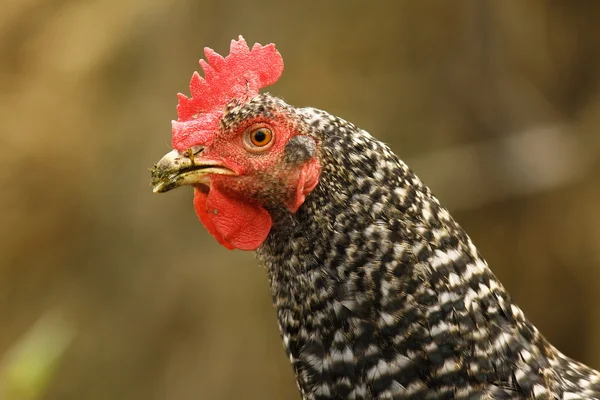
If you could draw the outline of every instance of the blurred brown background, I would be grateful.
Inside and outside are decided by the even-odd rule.
[[[0,334],[0,398],[9,400],[130,399],[293,399],[299,397],[280,341],[264,271],[256,265],[253,254],[222,249],[204,230],[193,213],[190,189],[154,197],[149,186],[149,167],[170,149],[170,120],[175,118],[176,91],[188,92],[188,81],[205,45],[227,54],[229,41],[242,33],[250,43],[276,43],[287,65],[282,79],[269,90],[294,105],[319,107],[354,122],[390,144],[433,189],[470,234],[493,269],[528,315],[559,349],[599,369],[600,365],[600,26],[600,1],[464,1],[308,2],[161,0],[3,0],[0,15]]]

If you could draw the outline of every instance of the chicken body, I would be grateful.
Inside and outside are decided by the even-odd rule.
[[[151,168],[155,193],[186,185],[194,187],[194,208],[200,221],[219,243],[230,249],[255,250],[267,272],[284,346],[294,369],[301,394],[304,400],[354,399],[600,399],[600,374],[560,353],[537,330],[511,300],[469,238],[428,189],[388,147],[351,123],[314,108],[296,108],[258,90],[277,81],[283,70],[283,60],[273,45],[249,47],[241,36],[232,42],[229,56],[222,57],[209,48],[204,51],[208,62],[201,61],[205,79],[194,73],[190,84],[191,98],[179,94],[178,120],[173,122],[172,141],[174,149]]]
[[[267,95],[262,95],[237,112],[245,116],[272,107],[285,110],[302,132],[316,138],[322,170],[319,184],[296,213],[272,207],[273,226],[266,240],[257,252],[259,260],[266,266],[282,338],[304,399],[600,399],[600,374],[562,354],[551,345],[525,317],[490,270],[470,239],[427,188],[387,146],[348,122],[312,108],[296,109]],[[288,146],[289,158],[309,151],[299,146]]]

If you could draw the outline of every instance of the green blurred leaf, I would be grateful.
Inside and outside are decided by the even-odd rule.
[[[0,398],[7,400],[33,400],[38,399],[42,396],[59,364],[62,356],[69,346],[75,336],[75,332],[58,312],[50,312],[39,319],[24,336],[11,347],[4,356],[0,365]]]

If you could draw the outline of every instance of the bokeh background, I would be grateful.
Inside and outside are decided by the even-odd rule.
[[[294,105],[319,107],[350,120],[389,144],[428,184],[470,234],[493,269],[531,319],[559,349],[599,369],[600,358],[600,2],[592,1],[358,1],[304,2],[172,0],[2,0],[0,16],[0,394],[1,400],[140,399],[298,399],[291,371],[280,342],[266,276],[250,253],[222,249],[204,230],[193,213],[190,190],[181,189],[161,196],[151,194],[148,168],[170,149],[170,120],[175,118],[176,92],[185,92],[204,45],[226,54],[230,40],[242,33],[250,43],[276,43],[287,65],[282,79],[269,90]]]

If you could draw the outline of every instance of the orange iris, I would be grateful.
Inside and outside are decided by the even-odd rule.
[[[250,140],[253,145],[257,147],[263,147],[269,144],[273,138],[273,134],[271,130],[265,127],[261,127],[254,130],[250,133]]]

